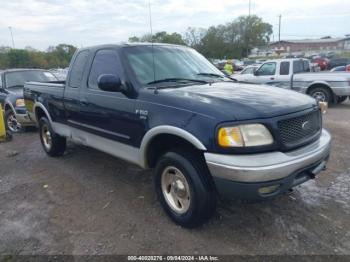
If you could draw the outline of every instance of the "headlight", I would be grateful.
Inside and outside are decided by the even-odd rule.
[[[244,147],[257,146],[268,145],[273,143],[273,139],[271,134],[265,126],[261,124],[245,124],[247,125],[242,125],[230,127],[224,127],[219,129],[218,136],[218,144],[223,147]]]
[[[16,102],[16,107],[20,107],[25,106],[25,104],[24,99],[17,99]]]

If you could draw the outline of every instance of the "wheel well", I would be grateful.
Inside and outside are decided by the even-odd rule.
[[[39,107],[35,108],[35,115],[38,122],[42,117],[46,117],[46,112],[45,114],[44,110]]]
[[[201,150],[198,149],[192,144],[186,140],[178,136],[170,134],[160,134],[153,138],[147,147],[146,152],[146,163],[148,167],[153,168],[154,168],[156,164],[158,159],[166,152],[172,149],[179,148],[185,148],[196,152],[201,153]]]
[[[330,93],[332,97],[331,96],[331,101],[334,101],[334,94],[331,88],[328,88],[330,87],[324,84],[314,84],[312,85],[308,88],[306,93],[310,95],[310,93],[311,93],[313,89],[318,88],[322,88],[327,89]]]

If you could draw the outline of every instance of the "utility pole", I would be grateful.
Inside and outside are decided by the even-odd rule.
[[[250,23],[248,22],[250,22],[251,8],[251,0],[249,0],[248,12],[248,16],[246,28],[246,55],[248,58],[249,47],[249,43],[248,28]]]
[[[279,31],[278,38],[279,44],[281,40],[280,39],[281,25],[281,15],[279,15]]]
[[[15,45],[13,36],[12,27],[10,26],[8,27],[11,35],[12,41],[13,50],[15,47]]]

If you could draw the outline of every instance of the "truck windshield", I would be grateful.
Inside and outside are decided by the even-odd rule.
[[[35,70],[31,71],[30,70],[26,71],[23,71],[9,72],[5,74],[5,77],[6,87],[9,88],[23,87],[25,83],[25,82],[32,81],[42,82],[57,81],[57,79],[52,73],[45,71]]]
[[[143,85],[154,85],[162,83],[180,84],[184,84],[184,78],[190,84],[197,81],[198,83],[208,81],[225,81],[230,79],[225,78],[224,74],[221,72],[205,58],[193,49],[180,47],[168,46],[161,46],[156,45],[152,46],[140,46],[126,47],[123,49],[126,56],[127,60],[136,76],[139,82]],[[180,81],[167,81],[170,79],[174,80],[176,79]]]

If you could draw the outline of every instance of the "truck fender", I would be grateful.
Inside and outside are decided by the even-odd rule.
[[[148,146],[154,137],[161,134],[166,134],[175,135],[180,137],[184,139],[190,143],[195,147],[200,150],[205,151],[207,150],[200,140],[199,140],[192,134],[180,128],[173,126],[165,125],[161,125],[163,126],[158,126],[151,129],[146,133],[142,140],[140,148],[140,158],[139,162],[142,167],[147,168],[147,152]]]
[[[10,101],[6,99],[4,105],[4,111],[6,111],[6,108],[9,107],[10,107],[12,111],[16,114],[15,108],[14,107],[11,101]]]
[[[309,84],[305,93],[309,94],[308,93],[309,91],[312,86],[317,85],[324,85],[328,87],[328,88],[332,90],[328,83],[325,81],[315,81]]]
[[[36,111],[37,107],[38,107],[43,110],[51,125],[52,125],[52,120],[49,113],[43,104],[39,102],[35,102],[34,106],[33,107],[34,114],[36,122],[38,123],[39,121],[38,117],[37,119]]]

